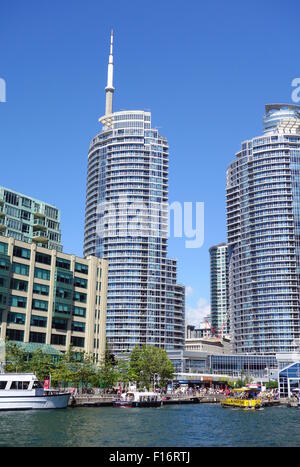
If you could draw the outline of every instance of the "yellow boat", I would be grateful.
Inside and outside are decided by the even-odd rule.
[[[223,401],[220,402],[223,407],[234,407],[246,409],[259,409],[262,405],[262,400],[256,397],[260,389],[255,388],[242,387],[244,388],[233,389],[233,395],[228,397]]]

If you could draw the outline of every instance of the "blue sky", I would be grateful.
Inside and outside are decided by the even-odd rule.
[[[200,249],[185,249],[185,239],[170,239],[169,256],[178,258],[178,279],[188,287],[187,305],[188,321],[197,322],[209,309],[209,246],[226,240],[225,181],[226,168],[239,149],[241,141],[261,133],[264,104],[272,102],[291,102],[291,80],[300,76],[299,61],[299,21],[300,5],[297,0],[247,1],[153,0],[149,3],[138,0],[115,0],[57,1],[59,0],[2,2],[0,9],[0,77],[7,82],[7,103],[0,103],[0,153],[1,161],[0,184],[56,205],[61,210],[63,243],[66,252],[82,255],[87,154],[90,140],[101,129],[97,119],[104,113],[104,90],[106,79],[110,28],[115,30],[115,90],[114,109],[143,109],[152,111],[152,122],[169,140],[170,152],[169,201],[201,201],[205,203],[205,241]]]

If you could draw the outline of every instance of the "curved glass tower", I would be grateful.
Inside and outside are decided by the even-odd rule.
[[[242,147],[227,170],[227,221],[229,268],[229,295],[232,329],[235,351],[242,352],[270,354],[295,351],[299,345],[299,310],[300,240],[300,107],[295,105],[274,104],[266,106],[263,135],[242,143]]]
[[[167,240],[168,162],[169,157],[167,140],[151,127],[151,112],[135,111],[112,112],[112,100],[114,89],[112,82],[112,71],[113,63],[111,38],[111,50],[106,91],[106,115],[99,119],[104,129],[92,140],[89,151],[88,164],[84,251],[84,256],[93,255],[109,260],[107,316],[107,339],[111,351],[116,354],[129,351],[136,345],[151,344],[170,350],[181,350],[184,346],[184,287],[177,284],[177,261],[167,258]]]

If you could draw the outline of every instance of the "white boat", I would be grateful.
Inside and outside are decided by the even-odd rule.
[[[57,390],[44,389],[43,385],[34,374],[24,373],[5,373],[0,375],[0,410],[19,410],[42,409],[49,409],[66,408],[70,397],[71,393],[57,391]]]
[[[159,393],[151,392],[147,392],[129,391],[121,395],[119,399],[115,400],[113,405],[116,407],[160,407],[162,404],[162,399]]]

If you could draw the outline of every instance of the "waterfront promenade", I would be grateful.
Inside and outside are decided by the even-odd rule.
[[[204,392],[206,391],[195,391],[191,394],[185,393],[175,393],[163,396],[163,405],[190,404],[218,404],[226,398],[225,394],[218,391]],[[115,394],[98,395],[96,394],[79,394],[71,397],[69,404],[72,407],[99,407],[112,406],[114,401],[118,396]],[[293,406],[289,400],[281,400],[275,399],[270,393],[264,395],[262,398],[262,405],[265,407],[270,406],[289,405]]]

